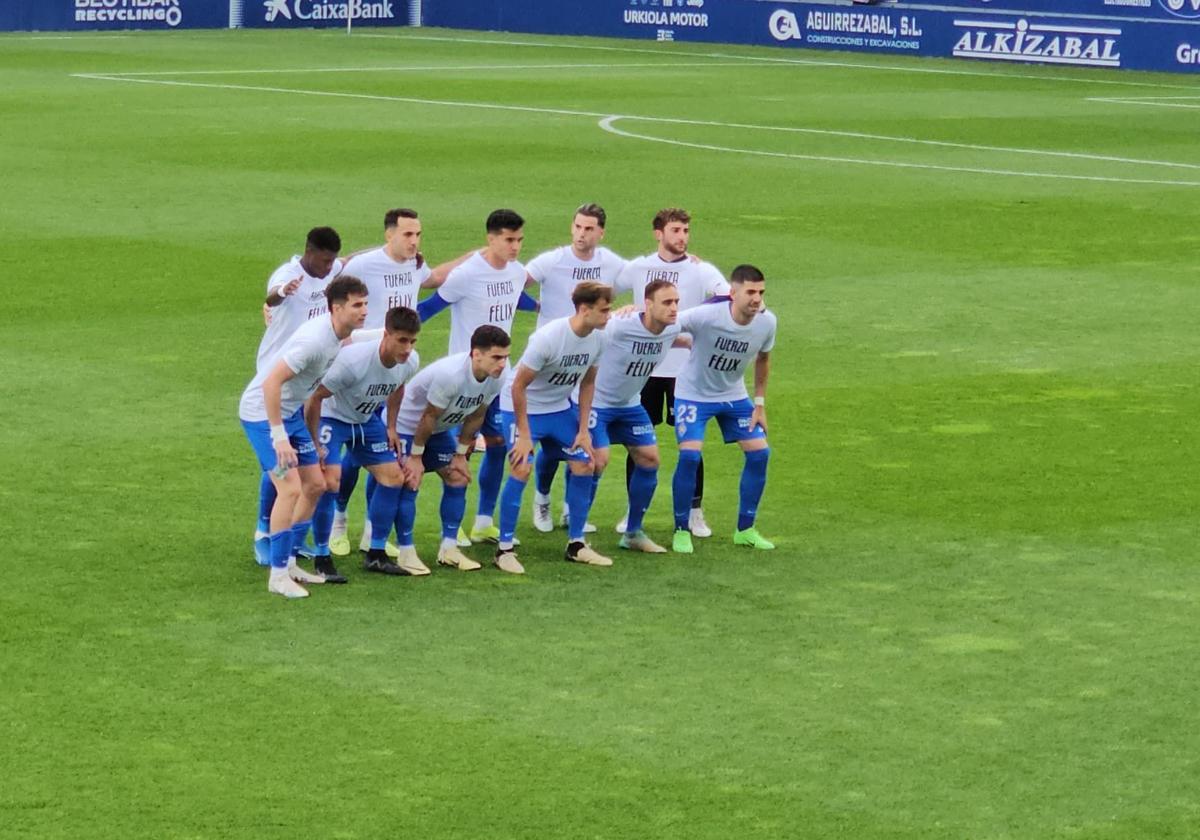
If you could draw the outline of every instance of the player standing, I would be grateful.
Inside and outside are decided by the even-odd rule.
[[[676,323],[680,293],[668,279],[649,282],[644,291],[645,310],[633,316],[613,318],[603,332],[603,353],[596,378],[590,429],[593,443],[596,485],[608,463],[611,441],[624,445],[635,464],[628,486],[627,526],[620,542],[621,548],[658,554],[667,550],[646,537],[641,522],[657,487],[660,459],[654,425],[638,396],[652,372],[669,350],[680,331]]]
[[[266,327],[256,355],[256,373],[269,367],[284,344],[302,324],[328,313],[325,290],[330,280],[341,272],[342,265],[338,258],[341,247],[340,237],[332,227],[315,227],[307,233],[304,254],[295,256],[275,270],[268,279],[264,311]],[[271,511],[276,499],[275,488],[265,472],[260,482],[258,523],[254,537],[256,560],[265,567],[270,564],[269,532]]]
[[[737,442],[746,456],[739,486],[739,509],[734,545],[773,550],[774,545],[760,535],[754,525],[758,507],[765,485],[769,455],[765,401],[770,352],[775,344],[776,315],[764,309],[765,280],[761,271],[750,265],[738,265],[731,275],[731,297],[728,303],[720,302],[697,307],[679,314],[678,325],[682,333],[692,336],[692,348],[675,385],[675,422],[680,451],[673,482],[675,530],[672,550],[682,553],[693,553],[692,534],[689,530],[689,515],[707,420],[716,418],[726,443]],[[743,376],[750,361],[754,361],[754,401],[750,401]]]
[[[497,326],[509,335],[517,308],[536,309],[537,303],[523,292],[526,275],[525,267],[518,260],[524,238],[524,219],[510,208],[491,212],[486,222],[487,244],[450,272],[444,284],[417,306],[423,322],[446,308],[450,308],[451,326],[449,344],[449,354],[469,352],[474,331],[481,325]],[[480,495],[477,516],[469,537],[470,541],[495,541],[500,535],[492,520],[504,475],[505,439],[500,423],[498,399],[493,399],[481,429],[487,446],[479,470]]]
[[[398,564],[390,563],[383,546],[398,516],[400,490],[405,480],[387,430],[392,427],[379,417],[380,407],[385,407],[393,424],[404,393],[404,384],[416,374],[421,361],[414,348],[421,325],[415,310],[397,306],[386,312],[383,337],[377,341],[364,341],[344,346],[304,406],[306,424],[318,446],[326,485],[313,517],[315,568],[330,582],[345,583],[331,560],[330,537],[343,460],[343,445],[356,464],[363,464],[378,484],[367,502],[372,531],[363,568],[368,571],[394,574],[429,575],[429,571],[417,558],[400,552]]]
[[[416,557],[412,534],[420,482],[426,470],[436,471],[444,482],[441,506],[442,537],[437,555],[437,563],[467,571],[479,569],[481,565],[460,552],[456,537],[465,512],[466,489],[471,477],[468,462],[476,435],[501,387],[501,378],[507,366],[511,341],[507,333],[497,326],[484,325],[473,331],[470,352],[450,355],[428,366],[408,383],[394,427],[398,436],[397,451],[401,453],[407,480],[400,496],[400,517],[397,528],[402,553]]]
[[[558,456],[568,461],[567,498],[570,510],[566,560],[592,565],[610,566],[612,561],[583,542],[584,528],[591,504],[594,471],[588,423],[602,341],[599,332],[609,320],[613,289],[601,283],[587,282],[578,285],[572,296],[576,310],[574,316],[553,321],[532,334],[512,380],[512,413],[504,412],[503,422],[509,433],[511,470],[501,497],[501,525],[495,564],[505,572],[524,573],[514,549],[514,534],[520,511],[521,500],[530,472],[529,460],[536,443],[555,449]],[[579,390],[578,406],[568,399],[578,384]]]
[[[417,212],[406,207],[387,210],[384,217],[384,245],[353,254],[345,263],[345,272],[359,278],[367,285],[369,292],[368,312],[365,330],[383,328],[385,315],[394,307],[416,308],[419,289],[438,288],[453,268],[469,257],[469,253],[431,269],[420,254],[423,228]],[[346,510],[358,480],[359,466],[349,451],[341,466],[341,485],[338,492],[330,542],[332,553],[337,556],[349,555],[350,546],[346,533]],[[364,524],[360,549],[367,552],[371,539],[370,518]],[[395,547],[389,544],[387,548],[389,555],[396,556]],[[373,480],[368,480],[368,500],[372,492]]]
[[[684,209],[667,208],[656,213],[652,225],[658,247],[655,253],[632,260],[622,273],[617,285],[617,291],[632,290],[635,305],[642,309],[645,288],[650,282],[663,279],[676,285],[680,297],[678,309],[681,314],[714,296],[728,294],[729,287],[718,269],[710,263],[694,260],[688,254],[691,215]],[[642,390],[641,401],[654,425],[675,423],[674,409],[676,378],[687,357],[687,349],[675,348],[669,350]],[[701,506],[704,482],[702,460],[696,470],[695,493],[689,514],[689,528],[694,535],[707,538],[712,532],[705,521]],[[631,455],[626,464],[627,480],[631,481],[636,464]],[[626,523],[622,520],[617,529],[622,532]]]
[[[572,217],[571,243],[540,254],[527,264],[527,284],[539,285],[539,304],[537,328],[541,328],[551,321],[574,315],[575,311],[571,295],[580,282],[599,282],[613,287],[626,264],[625,260],[599,244],[604,239],[607,216],[604,209],[596,203],[587,203],[577,209]],[[550,489],[560,461],[548,456],[545,449],[540,449],[535,461],[536,482],[533,513],[534,527],[543,532],[551,532],[554,527],[551,511]],[[565,526],[569,517],[569,508],[564,507],[562,521]],[[584,532],[594,532],[596,528],[588,523]]]
[[[307,533],[317,501],[325,488],[315,444],[304,422],[301,405],[332,363],[345,339],[366,320],[367,288],[356,278],[341,275],[325,288],[328,314],[303,324],[282,347],[271,365],[260,370],[242,394],[238,415],[262,468],[275,486],[276,496],[269,518],[270,577],[267,591],[291,598],[307,597],[307,591],[297,582],[324,583],[322,575],[311,575],[299,567],[292,556],[293,545],[299,545]]]

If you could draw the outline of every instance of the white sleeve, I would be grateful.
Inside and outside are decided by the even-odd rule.
[[[631,261],[625,263],[614,284],[614,292],[618,294],[627,291],[633,291],[634,287],[634,279],[636,274],[640,269],[635,262]],[[635,300],[638,298],[635,293]]]
[[[526,273],[530,276],[540,285],[544,283],[551,263],[556,253],[552,251],[537,256],[525,266]]]
[[[429,387],[426,396],[427,404],[432,405],[439,409],[446,409],[454,398],[454,377],[436,377]]]
[[[449,303],[455,303],[469,296],[469,290],[466,282],[467,274],[460,265],[451,271],[442,285],[436,290],[436,294]]]
[[[622,273],[627,264],[625,260],[611,251],[606,249],[602,251],[601,268],[602,277],[612,277],[615,292],[620,290],[617,284]]]
[[[293,267],[290,263],[275,270],[268,279],[266,291],[268,296],[279,289],[298,276],[293,274]]]
[[[353,330],[349,339],[352,344],[373,341],[379,342],[384,336],[385,332],[383,327],[371,329],[357,329]]]
[[[772,351],[775,343],[777,320],[771,312],[763,312],[757,317],[766,317],[770,318],[770,329],[762,346],[759,352],[768,352]]]
[[[703,281],[704,293],[705,299],[720,295],[728,295],[731,291],[731,287],[717,268],[709,263],[703,263],[702,266],[704,270]]]
[[[335,394],[339,393],[354,382],[355,377],[350,365],[346,360],[347,355],[343,350],[338,353],[328,371],[322,378],[322,382],[329,391]]]
[[[697,326],[702,322],[702,315],[706,307],[702,306],[697,306],[679,313],[676,321],[681,333],[685,333],[694,334]]]
[[[549,334],[542,330],[531,335],[525,351],[518,363],[535,372],[541,371],[552,359],[554,355],[553,349],[550,345]]]
[[[311,340],[291,341],[282,351],[279,358],[283,360],[294,374],[300,373],[312,361],[321,353],[320,348],[317,343]]]

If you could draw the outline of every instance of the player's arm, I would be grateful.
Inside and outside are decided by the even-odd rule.
[[[756,356],[754,371],[754,400],[755,406],[751,421],[751,429],[760,425],[765,433],[767,430],[767,419],[765,409],[765,398],[769,373],[769,362],[770,352],[760,351]]]
[[[589,428],[589,422],[594,394],[595,382],[598,370],[598,366],[591,366],[581,380],[578,404],[580,418],[577,436],[574,443],[574,447],[585,451],[590,459],[594,457]]]
[[[452,260],[440,264],[432,269],[430,274],[421,284],[421,288],[430,289],[437,289],[443,284],[452,270],[467,260],[476,252],[473,249]]]
[[[512,394],[513,406],[517,429],[513,446],[509,454],[510,464],[520,464],[532,454],[533,446],[532,437],[528,419],[526,389],[536,376],[536,372],[522,364],[518,364],[512,385]]]
[[[269,290],[265,302],[268,307],[275,307],[281,304],[285,298],[296,292],[302,282],[303,278],[298,276]]]
[[[319,428],[323,401],[334,394],[321,382],[305,403],[303,415],[311,436],[317,447],[318,453],[322,466],[328,453],[320,441]]]
[[[455,453],[449,465],[451,471],[456,473],[469,484],[471,480],[471,474],[468,462],[470,455],[474,450],[475,440],[485,421],[489,405],[485,402],[474,412],[466,418],[461,427]]]
[[[298,466],[298,456],[291,444],[283,423],[282,412],[282,387],[284,383],[294,377],[294,373],[285,361],[280,359],[262,384],[263,397],[273,446],[277,455],[279,466],[288,469]]]
[[[423,457],[425,446],[435,427],[438,419],[444,409],[428,402],[420,418],[414,431],[411,447],[402,466],[406,475],[408,488],[415,490],[418,488],[425,471]]]
[[[403,399],[405,387],[400,385],[388,398],[386,402],[385,418],[388,442],[390,450],[399,453],[399,441],[396,429],[396,422]]]

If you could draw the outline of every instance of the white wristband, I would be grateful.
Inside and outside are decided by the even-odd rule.
[[[459,442],[456,447],[456,455],[466,455],[473,448],[473,444],[467,443]]]
[[[282,424],[271,424],[270,429],[270,437],[273,444],[282,441],[288,440],[288,435],[285,426]]]
[[[754,405],[759,406],[765,406],[765,398],[761,396],[756,396],[754,399]]]
[[[425,445],[419,445],[413,444],[410,448],[409,453],[410,455],[417,456],[423,455],[425,449]]]

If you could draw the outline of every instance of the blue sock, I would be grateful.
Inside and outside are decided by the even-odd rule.
[[[401,494],[401,488],[379,485],[373,495],[368,507],[369,520],[371,524],[371,532],[370,549],[375,550],[381,550],[385,548],[387,540],[391,532],[393,525],[397,520]]]
[[[416,511],[418,491],[412,490],[406,486],[399,489],[398,503],[395,519],[394,518],[398,544],[401,547],[413,547],[413,535]],[[371,530],[374,534],[374,524]]]
[[[519,519],[522,497],[527,481],[523,481],[510,474],[504,485],[500,501],[500,532],[499,543],[504,544],[511,544],[514,536],[516,526]]]
[[[315,548],[315,556],[329,556],[329,542],[332,529],[337,497],[337,492],[326,492],[320,497],[313,516],[313,537]]]
[[[444,539],[455,539],[465,514],[466,504],[466,487],[453,487],[446,485],[443,489],[440,508],[440,512],[442,524],[442,535]]]
[[[739,492],[739,507],[737,529],[741,531],[754,526],[758,506],[764,491],[766,480],[770,448],[745,452],[745,462],[740,481]]]
[[[696,472],[701,459],[701,451],[688,449],[680,449],[679,458],[672,482],[673,496],[673,506],[675,525],[676,530],[687,530],[689,517],[696,479]]]
[[[304,544],[313,521],[310,519],[301,522],[297,522],[292,525],[291,531],[292,535],[291,553],[294,557],[298,548]]]
[[[292,533],[290,529],[281,531],[270,534],[270,564],[272,568],[286,568],[291,555]]]
[[[658,479],[658,472],[656,468],[648,468],[635,465],[631,478],[628,491],[629,507],[626,533],[635,533],[642,530],[644,515],[650,504],[657,487]]]
[[[594,504],[602,474],[596,473],[598,474],[593,474],[589,500],[589,509]]]
[[[374,476],[368,473],[365,489],[366,496],[368,504],[373,496],[375,491],[378,486],[378,483]]]
[[[264,532],[270,532],[270,517],[277,495],[274,484],[267,473],[263,472],[261,477],[260,486],[258,520],[257,530]]]
[[[552,484],[558,470],[559,459],[549,456],[544,447],[540,447],[535,459],[535,474],[536,480],[535,485],[537,492],[543,495],[550,495]]]
[[[480,490],[479,503],[477,513],[482,516],[494,516],[497,500],[500,495],[504,474],[504,467],[506,452],[506,446],[500,445],[487,447],[479,469],[478,480]]]
[[[583,541],[584,529],[591,506],[591,499],[593,492],[593,475],[578,475],[568,470],[566,493],[566,502],[569,508],[568,525],[568,538],[570,542]]]
[[[350,500],[358,483],[360,469],[350,452],[346,452],[342,459],[340,484],[336,504],[337,511],[344,513],[347,509]]]

